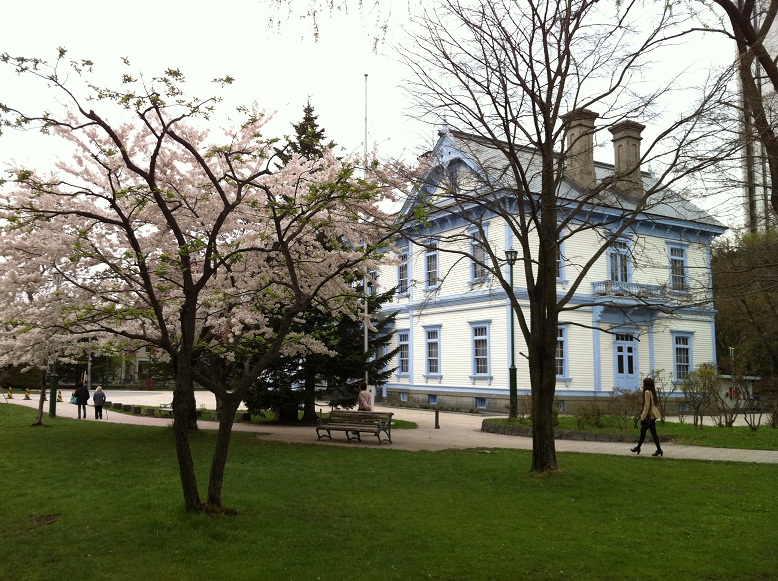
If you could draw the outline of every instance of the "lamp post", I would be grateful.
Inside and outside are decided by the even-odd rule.
[[[57,365],[57,359],[55,358],[53,362],[49,380],[50,380],[49,409],[49,416],[52,418],[56,416],[56,405],[58,380]]]
[[[509,249],[504,251],[506,260],[509,265],[510,289],[509,299],[510,303],[510,327],[511,345],[510,349],[511,361],[509,369],[509,418],[516,418],[518,405],[517,386],[517,376],[515,362],[515,343],[514,320],[513,300],[514,278],[513,280],[514,266],[518,257],[518,251],[513,249]]]
[[[87,379],[86,377],[87,388],[90,392],[92,389],[92,355],[91,342],[90,344],[88,355],[87,366]]]

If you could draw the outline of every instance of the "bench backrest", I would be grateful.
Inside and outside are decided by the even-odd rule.
[[[388,412],[380,412],[348,411],[334,410],[330,412],[327,422],[331,424],[368,424],[385,423],[390,421],[394,413]]]

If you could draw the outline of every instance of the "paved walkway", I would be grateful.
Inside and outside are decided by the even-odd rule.
[[[435,429],[435,415],[433,411],[405,408],[384,407],[378,406],[375,411],[392,411],[395,418],[415,422],[419,428],[410,430],[398,429],[393,431],[393,444],[380,444],[371,437],[366,437],[362,443],[348,443],[342,434],[335,435],[333,441],[325,440],[317,441],[315,430],[312,426],[287,426],[234,423],[234,431],[251,431],[268,440],[323,445],[377,447],[412,451],[477,448],[509,448],[532,450],[531,438],[488,433],[480,431],[481,423],[488,415],[443,412],[439,414],[439,429]],[[754,450],[726,449],[668,444],[663,444],[664,458],[689,459],[778,464],[778,450]],[[629,444],[556,439],[556,451],[631,456]],[[157,406],[172,401],[172,391],[107,391],[108,401],[139,405]],[[165,427],[171,424],[171,420],[119,413],[106,408],[102,422],[133,424]],[[66,403],[70,396],[62,393],[66,401],[57,403],[57,416],[77,418],[76,406]],[[209,392],[198,392],[196,392],[197,406],[215,410],[214,396]],[[37,408],[37,396],[31,400],[23,400],[23,394],[14,396],[13,404]],[[645,457],[651,461],[659,461],[650,456],[654,445],[648,441],[644,447]],[[218,429],[218,423],[209,421],[199,421],[201,429]],[[91,404],[88,408],[88,421],[95,421]],[[44,409],[48,415],[48,401]]]

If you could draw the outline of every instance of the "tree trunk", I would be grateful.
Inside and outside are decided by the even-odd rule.
[[[554,402],[556,382],[556,369],[555,360],[558,331],[558,318],[556,284],[556,251],[558,240],[556,185],[554,178],[554,153],[550,149],[544,153],[540,217],[540,226],[538,230],[538,259],[536,283],[530,293],[530,339],[528,343],[531,386],[532,390],[533,450],[532,470],[543,472],[557,469],[554,429]],[[554,142],[549,139],[548,144]]]
[[[538,333],[532,342],[537,344],[528,347],[529,351],[529,361],[532,392],[532,430],[533,444],[532,471],[544,472],[557,469],[554,428],[554,415],[553,411],[556,381],[556,375],[554,365],[554,352],[548,355],[542,345],[547,342],[542,335],[550,332],[551,325],[549,321],[546,333]],[[554,324],[553,335],[555,341],[557,332]],[[549,360],[553,365],[548,365]]]
[[[177,457],[186,510],[191,512],[202,510],[202,505],[198,490],[193,458],[189,441],[189,431],[192,416],[196,417],[195,402],[191,376],[189,372],[189,365],[179,363],[176,376],[173,403],[173,414],[174,418],[173,427]]]
[[[769,119],[765,106],[763,88],[758,85],[751,68],[755,57],[752,46],[735,30],[740,52],[739,71],[739,76],[744,97],[744,104],[750,114],[750,120],[757,135],[758,140],[764,148],[770,175],[771,187],[770,204],[773,211],[778,216],[778,137]],[[756,160],[746,160],[750,163]]]
[[[41,388],[39,400],[38,410],[38,414],[33,426],[39,426],[43,425],[42,419],[43,419],[46,389],[48,381],[48,374],[45,372],[41,372]]]
[[[212,458],[208,490],[207,505],[209,509],[222,509],[222,492],[225,470],[235,415],[241,400],[241,397],[230,397],[221,400],[222,406],[219,415],[219,428]]]

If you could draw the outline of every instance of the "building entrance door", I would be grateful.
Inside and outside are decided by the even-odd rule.
[[[614,351],[615,366],[614,373],[614,386],[618,388],[636,389],[638,385],[637,356],[637,343],[633,334],[618,334],[615,336]]]

